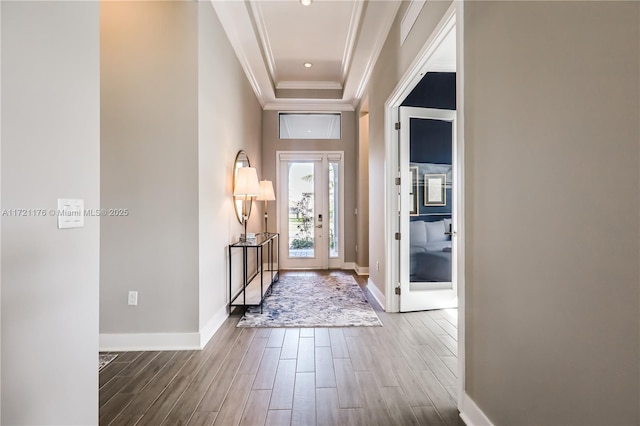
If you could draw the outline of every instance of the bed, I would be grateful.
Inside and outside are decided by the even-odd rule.
[[[417,220],[410,222],[410,282],[451,282],[451,241],[450,237],[447,233],[451,227],[451,218],[440,219],[442,220],[430,221]]]

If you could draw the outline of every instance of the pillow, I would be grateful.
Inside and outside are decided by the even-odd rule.
[[[425,226],[425,222],[421,221],[410,221],[410,246],[424,246],[427,242],[427,232]]]
[[[445,234],[445,229],[444,220],[433,222],[425,222],[427,234],[427,239],[429,243],[434,242],[443,241],[447,241],[447,237]]]

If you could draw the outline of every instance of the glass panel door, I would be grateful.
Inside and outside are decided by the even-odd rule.
[[[288,202],[288,258],[314,258],[316,254],[316,245],[317,241],[315,223],[316,210],[315,171],[315,162],[288,162],[288,185],[287,190]]]
[[[400,107],[400,161],[401,179],[400,250],[400,272],[401,284],[400,311],[411,311],[457,307],[456,271],[455,267],[457,246],[455,238],[456,220],[456,193],[455,168],[456,162],[455,139],[455,111],[407,107]]]
[[[280,252],[282,256],[281,264],[284,269],[322,269],[342,267],[343,256],[342,231],[342,184],[341,180],[342,154],[312,153],[279,153],[279,178],[277,183],[280,195],[278,203],[279,213],[279,227],[281,245]]]

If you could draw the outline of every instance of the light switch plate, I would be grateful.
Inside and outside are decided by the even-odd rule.
[[[81,199],[58,199],[58,228],[61,229],[84,227],[84,201]]]

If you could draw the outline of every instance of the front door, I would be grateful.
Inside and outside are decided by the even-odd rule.
[[[401,283],[400,312],[457,307],[456,262],[457,245],[456,240],[457,219],[456,190],[455,111],[409,107],[400,107],[400,149],[399,156],[401,180],[400,221],[400,277]]]
[[[279,207],[278,211],[279,221],[281,264],[283,269],[319,269],[338,268],[342,266],[343,251],[342,234],[342,153],[304,153],[278,152],[279,177],[278,181],[279,195]]]

